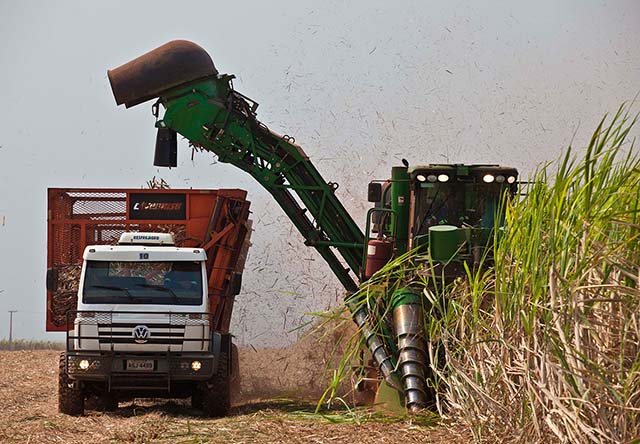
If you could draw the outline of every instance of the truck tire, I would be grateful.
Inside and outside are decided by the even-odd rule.
[[[238,402],[241,396],[241,379],[238,348],[234,343],[231,346],[232,351],[231,370],[230,378],[231,402],[234,403]]]
[[[104,412],[115,411],[118,407],[118,401],[115,395],[109,392],[96,395],[91,395],[86,398],[85,403],[85,409],[87,409]]]
[[[119,403],[117,397],[113,395],[115,394],[109,393],[106,397],[101,400],[102,402],[101,408],[105,411],[114,411],[118,409]]]
[[[66,372],[66,353],[61,353],[59,360],[59,373],[58,396],[58,411],[61,413],[74,416],[80,416],[84,414],[84,395],[77,382],[75,382],[69,378]]]
[[[203,405],[203,397],[201,388],[200,384],[197,384],[194,389],[191,398],[191,407],[195,409],[202,409]]]
[[[227,352],[221,352],[216,374],[209,380],[199,384],[199,392],[196,396],[196,402],[201,396],[203,415],[207,417],[220,417],[228,415],[231,405],[231,399],[229,367],[229,357]]]

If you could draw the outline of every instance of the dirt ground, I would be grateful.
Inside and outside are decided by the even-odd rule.
[[[435,424],[431,421],[414,419],[394,420],[358,410],[350,414],[346,411],[314,413],[315,403],[301,395],[297,401],[259,398],[251,394],[259,384],[260,374],[248,374],[249,370],[262,372],[265,359],[277,362],[276,371],[284,378],[283,367],[295,367],[284,351],[274,357],[273,351],[255,350],[241,350],[241,364],[246,363],[246,370],[242,372],[243,400],[237,403],[229,417],[218,419],[204,419],[184,401],[160,400],[156,401],[140,400],[121,404],[117,411],[110,413],[88,411],[85,417],[71,417],[57,413],[57,364],[59,351],[0,351],[0,442],[5,443],[296,443],[470,443],[469,435],[458,428]],[[289,379],[262,376],[265,382],[261,395],[277,395],[279,378],[284,386],[280,393],[287,395],[292,383],[306,370],[299,367]],[[310,384],[308,379],[301,381],[301,386]]]

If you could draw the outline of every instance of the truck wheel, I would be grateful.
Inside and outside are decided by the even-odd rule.
[[[116,397],[112,394],[110,393],[104,397],[100,399],[99,410],[107,412],[108,411],[113,411],[117,410],[118,406],[118,401]]]
[[[78,385],[78,383],[70,379],[66,372],[66,364],[65,366],[66,357],[65,353],[61,353],[59,361],[58,410],[61,413],[74,416],[80,416],[84,414],[84,395],[81,388]]]
[[[118,401],[113,393],[103,393],[101,394],[88,396],[85,401],[85,408],[87,409],[106,412],[111,411],[115,411],[118,407]]]
[[[230,383],[231,397],[231,401],[234,403],[239,401],[241,392],[241,379],[238,348],[235,344],[231,344],[232,353]]]
[[[191,407],[195,409],[202,409],[203,405],[203,399],[202,392],[200,384],[197,384],[192,393],[191,400]]]
[[[229,355],[225,352],[221,352],[217,372],[211,379],[200,384],[199,389],[202,402],[202,410],[204,415],[208,417],[219,417],[226,416],[230,409],[230,388],[229,365]]]

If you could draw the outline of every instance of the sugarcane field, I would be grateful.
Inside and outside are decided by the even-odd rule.
[[[640,117],[640,3],[634,1],[544,0],[540,2],[334,1],[214,3],[35,1],[0,3],[0,98],[0,284],[0,443],[423,443],[640,444]]]

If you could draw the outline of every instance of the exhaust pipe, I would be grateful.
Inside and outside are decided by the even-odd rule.
[[[107,72],[111,87],[117,104],[123,104],[128,108],[160,96],[164,93],[174,88],[209,77],[219,75],[209,54],[202,48],[194,43],[183,40],[176,40],[165,44],[129,62]]]

